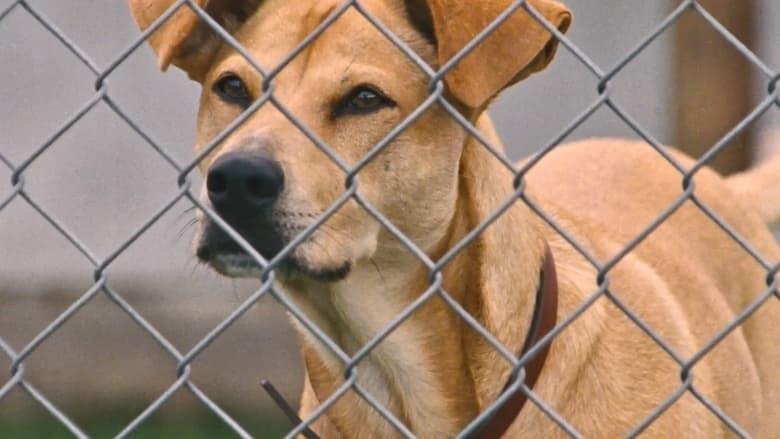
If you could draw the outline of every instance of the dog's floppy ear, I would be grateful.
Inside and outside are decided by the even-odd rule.
[[[185,4],[175,13],[155,32],[149,37],[149,42],[158,56],[160,69],[165,70],[172,64],[185,70],[191,78],[197,80],[201,78],[219,44],[220,40],[207,23],[202,20]],[[233,31],[255,11],[261,0],[193,0],[196,4],[205,10],[212,18],[229,32]],[[141,30],[145,30],[174,4],[177,0],[129,0],[129,5],[136,22]]]
[[[554,56],[559,42],[521,6],[488,37],[471,51],[444,79],[453,94],[461,103],[472,109],[481,109],[503,89],[546,67]],[[425,0],[432,23],[440,64],[444,65],[513,4],[514,0]],[[553,0],[527,0],[528,4],[534,8],[561,32],[566,32],[571,22],[571,12],[563,5]],[[419,4],[421,0],[409,0],[413,4]],[[419,9],[418,5],[409,9]]]

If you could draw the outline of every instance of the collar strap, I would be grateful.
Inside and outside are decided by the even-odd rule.
[[[533,316],[529,331],[519,357],[521,358],[555,327],[557,322],[558,292],[558,286],[557,277],[553,255],[548,245],[546,244],[546,254],[541,268],[540,279]],[[492,417],[489,417],[472,437],[476,439],[496,439],[501,438],[518,416],[527,401],[525,393],[518,389],[516,393],[501,405]],[[525,365],[526,376],[524,381],[528,388],[533,389],[541,373],[550,348],[551,342],[536,353]],[[513,373],[505,387],[502,393],[507,391],[511,387],[517,375]]]

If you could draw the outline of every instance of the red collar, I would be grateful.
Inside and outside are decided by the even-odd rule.
[[[522,357],[555,327],[557,322],[558,290],[557,277],[553,255],[550,249],[546,244],[546,254],[540,274],[540,284],[537,291],[535,308],[530,328],[521,352],[518,358]],[[476,439],[496,439],[501,438],[518,416],[527,401],[527,396],[519,389],[512,397],[503,403],[492,417],[488,418],[481,428],[471,436]],[[529,389],[533,389],[540,375],[550,349],[551,341],[537,352],[525,365],[526,376],[525,384]],[[510,388],[517,376],[513,373],[504,389],[504,393]]]

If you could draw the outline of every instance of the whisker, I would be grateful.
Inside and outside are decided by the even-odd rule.
[[[181,229],[178,233],[175,242],[179,242],[187,231],[199,222],[198,218],[194,218],[190,220],[181,228]]]
[[[311,236],[309,239],[310,242],[318,246],[318,248],[322,249],[328,256],[332,258],[332,256],[327,247],[322,244],[323,243],[318,242],[314,236]]]
[[[188,214],[193,212],[197,210],[197,206],[193,205],[192,207],[186,208],[181,212],[174,218],[174,222],[178,222]]]
[[[373,266],[377,272],[382,282],[385,284],[386,280],[378,264],[373,257],[368,259],[370,260],[369,261]]]
[[[347,244],[343,239],[343,237],[340,232],[331,226],[326,223],[319,228],[326,236],[332,239],[335,243],[343,248],[347,248]]]

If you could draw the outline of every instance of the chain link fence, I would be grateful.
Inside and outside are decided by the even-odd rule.
[[[636,437],[686,393],[691,394],[738,436],[749,435],[725,412],[696,389],[692,368],[767,301],[780,299],[776,286],[777,261],[767,260],[696,194],[695,176],[742,131],[780,102],[777,87],[780,76],[726,29],[695,0],[682,1],[658,26],[615,64],[606,68],[593,60],[524,1],[516,1],[445,65],[436,71],[364,7],[359,0],[346,0],[278,65],[266,69],[193,0],[179,0],[110,62],[101,66],[27,1],[17,0],[0,11],[0,23],[14,11],[28,14],[93,75],[94,94],[25,159],[13,161],[0,150],[0,163],[10,171],[10,186],[0,187],[0,217],[11,203],[26,203],[92,265],[94,284],[26,345],[13,346],[0,336],[0,351],[10,359],[10,379],[0,383],[0,402],[14,389],[20,388],[77,437],[88,437],[83,428],[71,419],[66,410],[51,401],[26,375],[25,362],[69,320],[98,295],[103,295],[127,315],[177,363],[175,381],[116,435],[127,438],[179,391],[187,390],[240,437],[251,437],[247,430],[192,380],[193,362],[263,297],[273,298],[342,362],[347,380],[308,418],[293,427],[287,436],[311,435],[308,427],[349,391],[359,395],[404,437],[414,437],[412,430],[384,407],[357,381],[360,363],[382,341],[427,302],[436,297],[444,301],[462,320],[488,342],[514,370],[517,376],[501,397],[464,428],[459,437],[468,437],[515,392],[521,392],[565,432],[574,437],[582,437],[579,431],[523,383],[526,362],[602,298],[610,301],[654,341],[679,365],[681,381],[674,392],[627,435]],[[613,293],[610,286],[610,271],[688,201],[693,204],[765,269],[768,288],[692,357],[683,357]],[[683,191],[677,199],[614,257],[601,261],[525,193],[525,174],[600,109],[608,109],[679,172]],[[516,203],[524,203],[571,244],[599,273],[590,298],[571,313],[522,358],[517,358],[457,302],[444,288],[442,270],[484,231]],[[182,162],[148,134],[113,100],[107,84],[115,70],[151,36],[157,29],[184,7],[193,11],[264,78],[263,95],[191,160]],[[439,260],[432,260],[358,191],[360,172],[428,109],[439,105],[516,177],[513,195]],[[597,96],[580,114],[521,166],[515,165],[446,99],[443,78],[475,47],[497,29],[512,13],[524,9],[544,26],[591,73]],[[422,70],[430,79],[430,94],[426,100],[355,164],[351,166],[275,97],[275,77],[339,18],[349,10],[358,12]],[[610,85],[613,79],[686,13],[695,13],[705,20],[762,74],[767,93],[758,106],[689,168],[678,163],[660,142],[612,98]],[[271,106],[283,114],[344,173],[345,190],[334,204],[272,260],[266,260],[198,197],[192,170],[263,106]],[[424,264],[430,275],[430,287],[400,315],[354,355],[348,355],[294,304],[275,282],[275,270],[291,252],[308,238],[343,206],[354,200]],[[107,277],[114,261],[182,200],[199,210],[233,239],[262,266],[262,286],[188,351],[180,350],[117,291]],[[100,256],[27,191],[26,174],[54,143],[99,105],[111,110],[166,163],[177,182],[177,192],[122,243],[105,256]]]

